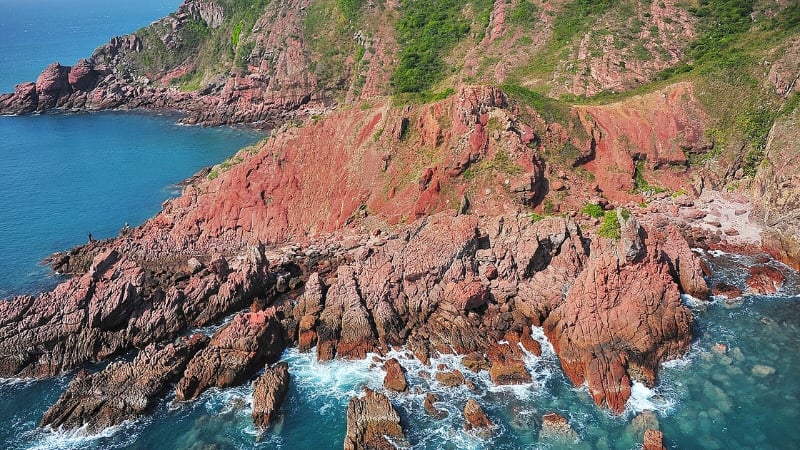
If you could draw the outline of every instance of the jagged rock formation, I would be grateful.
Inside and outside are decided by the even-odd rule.
[[[465,431],[478,430],[484,430],[492,427],[493,425],[492,421],[490,420],[481,407],[474,399],[469,399],[464,407],[465,427]]]
[[[400,421],[400,417],[386,396],[365,388],[365,394],[364,398],[354,397],[349,401],[347,411],[347,429],[344,442],[344,450],[375,449],[387,450],[402,447],[405,439],[403,430]]]
[[[621,224],[621,238],[617,243],[601,241],[587,262],[584,271],[579,274],[565,301],[554,310],[544,323],[545,332],[559,355],[563,369],[576,386],[586,381],[594,401],[619,413],[624,410],[633,379],[653,387],[660,361],[678,357],[686,351],[691,340],[692,313],[681,302],[678,289],[668,269],[658,243],[643,240],[643,230],[633,216],[624,217],[624,213],[618,212],[617,217]]]
[[[283,402],[289,387],[290,377],[287,362],[280,362],[271,368],[267,368],[264,374],[259,377],[254,383],[253,388],[253,410],[252,415],[254,423],[256,427],[265,428],[274,422],[276,412],[278,411]]]
[[[190,361],[176,387],[176,399],[180,401],[194,399],[210,387],[224,388],[242,383],[266,363],[277,358],[284,350],[283,331],[273,310],[240,314],[214,335],[208,345]]]
[[[384,379],[384,386],[387,388],[397,392],[405,392],[408,388],[408,384],[405,377],[405,370],[396,358],[391,358],[384,363],[384,369],[387,371]]]
[[[178,380],[190,359],[207,344],[208,340],[204,335],[195,335],[189,338],[185,338],[174,344],[161,345],[153,344],[147,346],[130,362],[116,362],[110,364],[100,372],[92,373],[81,371],[75,376],[57,402],[46,411],[39,426],[69,429],[85,427],[87,433],[94,434],[106,428],[140,417],[148,412],[160,401],[162,396],[172,383]]]

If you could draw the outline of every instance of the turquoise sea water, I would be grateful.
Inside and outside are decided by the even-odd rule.
[[[687,358],[667,364],[654,391],[637,386],[627,414],[616,418],[594,407],[585,388],[573,388],[566,379],[551,348],[536,329],[546,353],[540,358],[529,356],[526,362],[536,381],[513,388],[494,388],[485,376],[462,370],[478,389],[445,388],[432,381],[437,363],[425,367],[400,352],[396,355],[407,368],[412,393],[392,395],[414,448],[491,448],[597,448],[634,449],[642,439],[630,424],[631,418],[646,408],[655,411],[669,447],[683,449],[800,449],[800,383],[796,377],[800,368],[800,301],[796,274],[779,296],[747,298],[733,309],[719,301],[694,306],[697,338]],[[180,127],[170,118],[123,113],[26,117],[0,117],[0,296],[44,289],[56,282],[36,263],[48,254],[85,241],[87,231],[99,237],[114,236],[125,222],[136,225],[158,211],[161,202],[176,192],[175,184],[201,167],[218,162],[258,136],[239,130]],[[196,402],[172,405],[172,397],[163,400],[151,416],[92,437],[35,428],[40,418],[63,390],[71,376],[41,381],[0,380],[0,448],[20,449],[103,448],[166,449],[242,449],[253,448],[314,449],[341,448],[345,430],[345,410],[349,398],[365,387],[381,388],[383,372],[372,360],[319,363],[312,356],[291,350],[286,353],[293,379],[281,421],[261,436],[250,423],[251,387],[209,391]],[[69,65],[115,34],[129,32],[176,8],[178,1],[105,2],[98,0],[0,0],[0,90],[6,91],[19,81],[34,79],[43,66],[55,59]],[[555,410],[566,416],[582,440],[566,444],[539,440],[541,414]],[[467,398],[477,398],[496,425],[491,437],[483,438],[464,432],[462,410]],[[741,287],[750,258],[706,255],[716,269],[716,277]],[[422,404],[426,392],[439,394],[438,408],[449,413],[444,420],[433,420],[424,414]],[[760,377],[757,365],[770,366],[775,373]],[[718,342],[726,345],[725,354],[713,351]],[[457,357],[440,360],[458,366]],[[47,23],[46,30],[31,24]]]

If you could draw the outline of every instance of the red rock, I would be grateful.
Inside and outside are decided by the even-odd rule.
[[[265,428],[273,422],[276,414],[284,400],[289,387],[290,377],[287,362],[280,362],[271,368],[267,368],[262,376],[256,379],[253,385],[253,407],[252,416],[255,426],[261,428]]]
[[[663,442],[663,436],[662,432],[657,430],[650,429],[645,432],[644,436],[643,445],[643,450],[667,450]]]
[[[384,367],[386,374],[384,378],[384,387],[397,392],[407,392],[408,386],[405,376],[405,369],[402,367],[397,359],[391,358],[385,362]]]
[[[92,84],[96,79],[97,75],[93,68],[92,64],[83,58],[76,65],[71,67],[68,74],[68,83],[75,89],[84,91],[90,88]]]
[[[462,357],[461,362],[466,368],[476,373],[480,371],[489,369],[490,365],[482,353],[478,352],[472,352]]]
[[[362,398],[354,397],[349,401],[347,411],[347,428],[344,443],[344,450],[373,449],[382,449],[389,450],[397,448],[393,443],[406,439],[400,423],[400,417],[386,396],[365,388],[366,395]]]
[[[428,415],[437,419],[441,419],[447,417],[447,412],[438,410],[433,403],[439,401],[439,397],[431,393],[427,393],[423,405],[425,410]]]
[[[729,299],[736,299],[742,296],[742,291],[735,286],[724,283],[717,283],[714,288],[714,296],[723,296]]]
[[[464,410],[465,424],[465,431],[478,430],[482,430],[493,427],[493,424],[481,407],[474,399],[469,399],[466,403]]]
[[[631,377],[652,387],[659,365],[665,360],[678,357],[687,350],[691,341],[692,315],[681,302],[677,287],[669,273],[669,267],[661,258],[661,249],[652,243],[646,248],[640,240],[639,228],[634,224],[621,227],[629,239],[621,239],[619,243],[595,249],[584,270],[577,278],[564,303],[557,307],[544,323],[545,332],[559,356],[565,372],[576,386],[588,382],[590,392],[596,404],[607,407],[617,414],[622,412],[630,395]],[[630,260],[629,255],[640,255]]]
[[[773,294],[783,287],[785,277],[781,271],[773,267],[764,265],[757,265],[749,268],[749,276],[746,282],[750,292],[758,294]]]
[[[441,384],[448,387],[455,387],[463,385],[465,383],[465,379],[462,373],[458,369],[454,369],[451,371],[443,371],[440,369],[435,375],[435,379]]]
[[[255,313],[251,312],[239,314],[228,324],[215,333],[208,346],[195,356],[189,363],[176,389],[176,399],[181,401],[194,399],[210,387],[224,388],[241,383],[248,378],[266,363],[277,358],[284,351],[283,331],[273,312],[264,311]]]
[[[488,291],[485,285],[477,278],[473,278],[457,282],[449,283],[445,288],[444,296],[446,300],[451,303],[460,310],[464,311],[481,307],[487,303],[488,299]]]
[[[522,359],[522,355],[520,350],[507,344],[496,344],[487,349],[487,357],[490,362],[489,374],[494,384],[501,385],[522,384],[531,382],[531,377]]]

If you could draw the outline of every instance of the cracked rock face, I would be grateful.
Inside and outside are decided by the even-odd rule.
[[[277,358],[284,351],[283,330],[273,311],[261,311],[239,314],[228,324],[215,333],[208,345],[190,361],[176,389],[176,399],[180,401],[194,399],[210,387],[224,388],[240,384],[251,376],[266,363]]]
[[[208,338],[202,335],[196,335],[165,345],[151,344],[138,353],[132,361],[111,363],[102,371],[91,374],[85,371],[80,371],[54,405],[46,411],[40,423],[42,427],[73,429],[85,426],[88,434],[96,434],[104,429],[142,416],[155,407],[172,383],[178,380],[190,359],[207,344]]]
[[[289,387],[290,377],[287,362],[280,362],[271,368],[267,368],[264,374],[256,379],[253,385],[253,409],[252,416],[255,426],[263,429],[269,426],[274,420],[284,400]]]

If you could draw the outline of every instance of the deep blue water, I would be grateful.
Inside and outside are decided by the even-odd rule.
[[[431,380],[437,362],[425,367],[400,352],[396,355],[407,368],[412,393],[391,396],[401,415],[414,448],[500,448],[559,448],[634,449],[642,438],[630,425],[631,418],[646,408],[655,411],[670,449],[721,448],[800,449],[800,383],[796,377],[800,369],[800,298],[796,297],[798,280],[794,274],[780,296],[748,298],[732,309],[719,302],[694,307],[697,337],[688,356],[663,368],[660,384],[652,391],[638,386],[628,412],[616,418],[594,407],[586,389],[570,386],[551,348],[536,329],[546,353],[540,358],[529,355],[526,362],[536,381],[514,388],[494,388],[485,373],[477,375],[461,369],[479,389],[446,388]],[[56,115],[28,117],[0,117],[0,296],[45,289],[55,282],[37,262],[47,255],[85,241],[89,231],[99,238],[115,235],[125,222],[135,226],[158,211],[163,200],[177,193],[174,185],[201,167],[220,161],[259,136],[239,130],[180,127],[170,118],[123,113]],[[310,355],[286,351],[293,379],[281,421],[259,437],[249,419],[253,390],[248,386],[206,393],[197,402],[175,405],[167,397],[150,417],[92,437],[36,429],[37,422],[66,386],[71,374],[56,379],[27,382],[0,379],[0,448],[21,449],[46,448],[313,449],[342,448],[347,400],[366,385],[381,390],[383,372],[372,360],[319,363]],[[41,69],[54,59],[69,65],[114,35],[129,32],[176,8],[178,1],[111,2],[98,0],[0,0],[0,90],[8,91],[19,81],[35,79]],[[539,440],[540,415],[555,410],[567,417],[581,440],[567,445]],[[468,397],[477,398],[497,426],[488,440],[464,432],[461,410]],[[722,255],[716,276],[741,287],[748,259]],[[432,420],[423,412],[422,404],[426,392],[436,392],[442,401],[436,406],[449,414],[443,421]],[[756,365],[770,366],[775,373],[760,377]],[[712,351],[718,342],[728,346],[725,355]],[[441,361],[458,367],[458,358],[444,357]]]
[[[64,65],[72,65],[80,59],[88,57],[94,49],[106,43],[114,36],[130,33],[175,10],[181,0],[141,0],[133,1],[93,0],[0,0],[0,92],[11,92],[16,84],[26,81],[35,81],[42,69],[51,62],[57,61]]]

